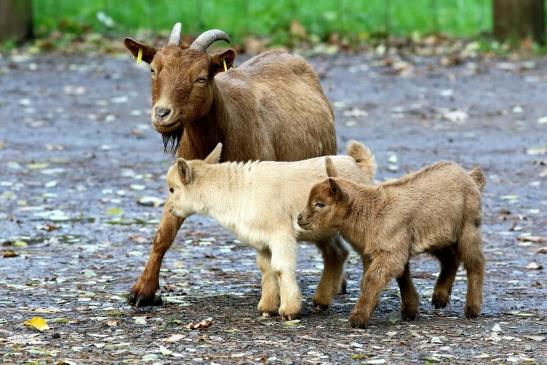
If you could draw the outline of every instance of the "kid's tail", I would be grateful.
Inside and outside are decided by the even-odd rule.
[[[469,175],[474,181],[478,187],[481,192],[483,191],[486,184],[486,179],[484,174],[482,170],[478,167],[477,167],[468,172]]]
[[[375,158],[372,152],[363,144],[353,140],[348,142],[347,149],[347,155],[353,158],[362,171],[369,177],[371,184],[374,180],[374,177],[376,172],[377,166]]]

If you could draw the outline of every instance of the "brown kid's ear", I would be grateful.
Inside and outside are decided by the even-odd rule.
[[[326,157],[325,160],[327,176],[330,177],[334,177],[338,176],[336,169],[333,162],[330,157]]]
[[[225,71],[224,66],[224,61],[226,65],[226,70],[232,67],[236,55],[234,50],[228,48],[228,50],[214,54],[209,56],[211,65],[211,73],[213,76],[220,72]]]
[[[143,43],[137,41],[131,38],[124,38],[124,44],[129,51],[131,52],[134,57],[138,57],[139,49],[142,49],[142,60],[147,63],[150,63],[154,57],[157,51],[154,47],[149,46]]]
[[[340,186],[336,181],[335,179],[331,178],[329,178],[329,183],[331,191],[336,201],[342,201],[346,200],[347,196],[347,194],[342,190]]]
[[[219,142],[213,150],[203,161],[209,164],[214,164],[219,162],[221,156],[222,148],[222,143]]]
[[[191,168],[184,159],[180,158],[177,161],[177,167],[178,173],[182,183],[185,185],[189,184],[192,180],[192,172]]]

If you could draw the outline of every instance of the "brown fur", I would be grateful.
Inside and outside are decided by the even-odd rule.
[[[152,78],[152,119],[154,127],[164,136],[165,149],[171,140],[179,157],[187,159],[203,159],[219,143],[223,144],[221,160],[228,161],[266,160],[289,161],[301,160],[336,153],[336,140],[332,108],[323,92],[316,74],[311,66],[300,57],[279,51],[267,52],[252,58],[235,69],[231,67],[236,55],[232,49],[211,55],[189,48],[185,45],[170,45],[159,50],[126,37],[124,43],[133,55],[137,56],[139,49],[143,49],[143,60],[151,64]],[[129,301],[137,306],[153,304],[154,294],[159,287],[158,275],[163,257],[171,245],[183,220],[168,214],[164,211],[154,242],[151,254],[143,273],[132,289]],[[168,108],[170,112],[166,117],[157,117],[155,108]],[[229,69],[224,73],[223,61]]]
[[[315,185],[311,190],[306,208],[299,223],[303,228],[313,230],[337,229],[362,257],[365,268],[363,275],[361,295],[350,316],[350,324],[355,327],[364,327],[369,320],[381,292],[392,278],[396,278],[401,291],[402,304],[401,309],[403,319],[414,319],[418,311],[419,297],[412,283],[408,260],[412,256],[426,252],[438,258],[441,264],[441,271],[436,284],[432,300],[435,307],[444,307],[448,302],[460,260],[467,270],[468,285],[465,314],[469,318],[478,316],[482,300],[482,288],[484,269],[480,225],[482,212],[481,203],[481,192],[485,184],[485,177],[479,168],[467,172],[453,162],[440,162],[399,179],[385,182],[376,186],[363,185],[338,177],[332,177]]]

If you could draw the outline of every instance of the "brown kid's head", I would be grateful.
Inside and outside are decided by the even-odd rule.
[[[315,231],[322,231],[339,228],[346,214],[346,207],[348,196],[340,186],[335,167],[331,159],[327,157],[325,160],[328,179],[318,183],[312,187],[309,195],[307,204],[298,217],[298,225],[303,229]]]
[[[235,58],[235,52],[231,49],[211,55],[206,53],[207,48],[214,42],[220,40],[230,42],[228,35],[223,31],[215,29],[204,32],[189,46],[180,42],[181,30],[181,23],[176,23],[172,30],[167,46],[158,49],[130,38],[125,38],[124,43],[127,49],[137,58],[140,51],[142,60],[150,64],[152,83],[152,108],[151,119],[156,130],[162,134],[165,150],[171,140],[173,150],[177,149],[184,127],[204,116],[210,109],[213,98],[212,83],[216,74],[232,66]]]

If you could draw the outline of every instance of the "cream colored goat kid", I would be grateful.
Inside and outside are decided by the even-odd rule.
[[[185,160],[180,158],[168,171],[167,178],[170,194],[167,209],[176,216],[183,218],[196,214],[212,217],[241,240],[257,250],[257,263],[262,273],[262,293],[257,309],[265,315],[278,313],[284,319],[296,318],[300,313],[302,297],[296,281],[297,241],[313,241],[322,252],[324,268],[313,302],[316,307],[324,308],[330,305],[334,296],[341,290],[344,279],[343,268],[348,252],[343,243],[335,231],[313,232],[303,230],[297,224],[297,217],[301,209],[305,205],[310,188],[318,181],[326,178],[324,157],[292,162],[282,162],[266,161],[241,163],[235,162],[217,163],[221,154],[222,146],[220,142],[205,160]],[[363,183],[372,183],[376,167],[374,156],[366,147],[357,142],[349,142],[348,147],[348,156],[331,156],[339,175],[351,180]]]

